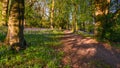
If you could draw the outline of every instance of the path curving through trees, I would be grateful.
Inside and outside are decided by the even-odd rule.
[[[67,66],[68,64],[70,67],[71,68],[120,68],[120,50],[118,50],[118,51],[109,45],[104,43],[97,42],[96,40],[89,37],[83,37],[79,35],[75,34],[73,34],[69,31],[67,30],[63,32],[65,33],[64,38],[63,36],[61,40],[63,45],[63,46],[61,50],[65,53],[63,59],[62,58],[62,63],[63,67]]]

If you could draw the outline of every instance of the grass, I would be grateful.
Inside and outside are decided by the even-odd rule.
[[[103,43],[107,43],[112,46],[116,48],[120,48],[120,42],[113,42],[105,39],[101,39],[95,38],[93,34],[90,34],[86,32],[80,31],[77,32],[79,33],[76,33],[84,37],[89,37],[94,38],[98,41]]]
[[[25,38],[29,46],[27,47],[28,48],[19,52],[15,52],[9,49],[11,48],[7,46],[1,46],[0,49],[0,68],[59,68],[61,67],[61,63],[60,61],[63,55],[63,52],[62,51],[58,51],[57,48],[58,48],[62,45],[61,44],[59,41],[60,36],[61,38],[61,34],[62,32],[54,30],[53,31],[49,30],[46,30],[42,31],[25,31]],[[5,35],[1,34],[0,37],[1,39],[0,40],[3,40]]]
[[[118,49],[120,49],[120,42],[110,42],[110,44],[114,47]]]
[[[77,34],[79,34],[83,36],[84,37],[92,37],[93,39],[94,35],[83,31],[78,31]]]

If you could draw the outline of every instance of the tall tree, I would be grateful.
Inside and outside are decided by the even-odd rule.
[[[77,10],[78,12],[77,8],[78,10],[78,5],[75,3],[73,3],[74,9],[73,7],[74,11],[73,9],[72,20],[72,31],[75,32],[77,31]]]
[[[54,17],[54,10],[55,4],[55,0],[52,0],[52,4],[50,10],[51,10],[50,13],[50,21],[51,27],[50,25],[51,29],[53,29],[53,25]]]
[[[79,9],[78,11],[80,4],[79,6],[80,2],[79,0],[72,0],[73,9],[72,16],[72,31],[75,32],[78,30],[78,19],[77,21],[78,14],[77,16]]]
[[[110,0],[94,0],[95,4],[95,28],[94,33],[96,37],[102,38],[102,37],[104,34],[105,29],[104,28],[104,24],[108,22],[107,19],[107,15],[109,11],[109,8]]]
[[[10,46],[12,46],[13,49],[18,50],[24,47],[25,47],[26,43],[24,37],[23,31],[24,27],[24,8],[25,10],[24,0],[13,0],[10,7],[11,7],[10,12],[10,14],[8,24],[8,36],[7,36],[9,40],[10,41],[6,41],[8,42]]]

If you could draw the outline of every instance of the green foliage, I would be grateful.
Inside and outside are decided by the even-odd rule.
[[[10,47],[6,46],[1,46],[0,49],[0,67],[3,68],[7,68],[7,67],[11,68],[15,67],[16,68],[45,68],[43,67],[52,68],[59,68],[60,66],[60,61],[62,57],[63,53],[62,51],[57,51],[56,49],[61,46],[59,45],[61,44],[60,42],[58,43],[59,40],[57,40],[61,37],[60,33],[61,34],[59,30],[59,32],[55,31],[47,30],[42,30],[40,31],[25,31],[25,37],[29,46],[27,47],[28,48],[19,52],[15,52],[10,49]]]
[[[45,0],[44,1],[40,0],[36,0],[32,1],[26,0],[26,2],[25,9],[26,7],[25,12],[25,18],[26,24],[25,25],[29,27],[44,27],[44,28],[48,27],[46,28],[50,27],[50,23],[48,21],[48,16],[45,14],[49,12],[46,12],[46,8],[47,10],[48,8],[45,4],[49,2]],[[44,8],[44,9],[43,10],[43,8]]]
[[[57,29],[58,28],[66,29],[69,24],[67,23],[70,23],[69,20],[71,8],[71,5],[69,3],[71,2],[67,0],[58,0],[55,2],[55,9],[54,10],[56,11],[54,15],[54,25]],[[60,2],[62,1],[63,3]]]
[[[110,39],[111,41],[120,42],[120,18],[119,20],[120,16],[120,14],[116,20],[115,20],[114,24],[111,28],[112,32],[111,30]]]
[[[120,42],[119,40],[120,38],[120,18],[119,20],[120,16],[120,15],[118,16],[119,17],[114,20],[112,20],[113,14],[108,14],[107,16],[107,20],[110,20],[108,21],[105,23],[104,22],[103,31],[103,37],[102,35],[103,39],[107,39],[107,40],[116,42]]]
[[[109,43],[116,48],[119,49],[120,47],[120,43],[118,42],[119,43],[113,42]]]
[[[0,29],[0,41],[4,41],[5,36],[7,32],[7,27],[5,26],[1,26]]]
[[[2,32],[0,32],[0,41],[3,41],[5,37],[4,33]]]
[[[30,4],[26,4],[25,7],[26,8],[25,11],[25,23],[26,21],[25,25],[31,27],[29,26],[35,27],[39,27],[40,25],[41,16],[37,15],[33,9],[33,5],[32,7],[30,6],[28,5]]]

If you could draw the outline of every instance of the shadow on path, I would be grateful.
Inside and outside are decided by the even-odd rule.
[[[63,68],[66,65],[70,65],[71,68],[120,68],[120,52],[118,52],[109,45],[104,43],[100,43],[98,42],[94,39],[92,39],[88,37],[85,38],[81,36],[76,34],[72,34],[71,32],[67,31],[65,31],[65,34],[63,38],[62,36],[62,41],[63,45],[62,50],[63,50],[65,54],[63,60],[62,58]]]

